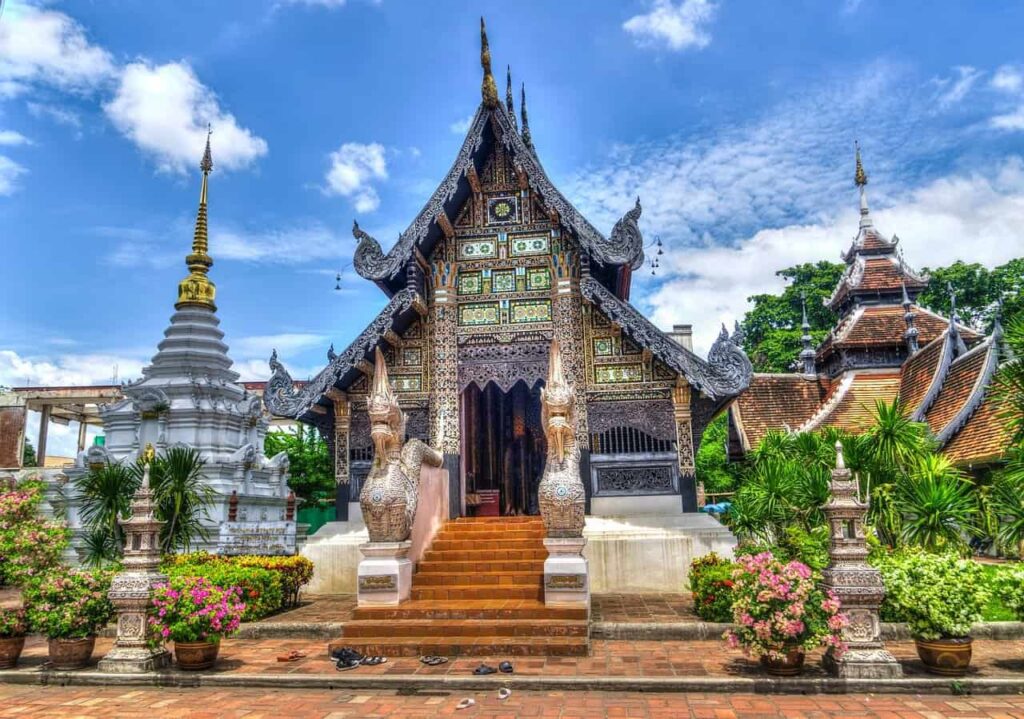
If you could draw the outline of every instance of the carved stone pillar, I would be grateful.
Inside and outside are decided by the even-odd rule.
[[[575,409],[577,441],[582,451],[589,452],[589,428],[586,403],[586,374],[583,329],[583,315],[579,285],[579,268],[575,254],[566,250],[552,254],[553,289],[552,293],[554,337],[559,341],[566,378],[576,389]]]
[[[697,485],[695,475],[695,460],[691,406],[691,387],[681,378],[672,392],[673,410],[676,429],[677,454],[683,506],[684,510],[695,511],[704,505],[704,490],[702,485]],[[687,506],[695,497],[695,506]]]
[[[832,473],[830,498],[824,507],[831,534],[829,551],[830,563],[823,573],[823,586],[837,596],[850,623],[843,630],[843,640],[850,649],[838,660],[830,650],[822,660],[828,670],[839,677],[865,679],[902,677],[902,667],[884,647],[881,636],[879,611],[885,592],[880,572],[867,564],[868,550],[863,529],[863,522],[869,504],[860,500],[859,482],[845,466],[841,444],[837,443],[837,467]]]
[[[431,446],[439,448],[444,455],[458,455],[460,451],[459,396],[457,369],[457,310],[455,286],[456,273],[454,263],[438,260],[432,264],[431,281],[432,286],[430,350],[433,354],[434,371],[429,410]]]
[[[152,648],[147,644],[148,632],[147,616],[154,587],[168,579],[158,571],[160,559],[159,535],[162,522],[153,516],[154,505],[149,484],[149,462],[144,467],[143,480],[132,501],[132,517],[120,523],[125,533],[124,570],[115,576],[108,595],[117,610],[117,636],[113,647],[99,663],[100,671],[123,673],[135,673],[153,671],[168,666],[171,657],[164,647]],[[153,445],[149,445],[146,452],[151,452]]]
[[[335,521],[347,521],[349,517],[349,504],[351,500],[350,487],[351,476],[350,459],[351,403],[345,393],[332,389],[328,393],[334,404],[333,448],[334,472],[336,486],[335,509]]]

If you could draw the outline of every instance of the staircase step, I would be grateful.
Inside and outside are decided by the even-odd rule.
[[[376,637],[389,640],[411,637],[430,637],[441,639],[488,636],[503,637],[582,637],[588,636],[589,624],[585,621],[568,621],[557,619],[469,620],[407,619],[402,621],[384,620],[359,620],[346,623],[342,633],[343,639]]]
[[[539,572],[512,572],[490,573],[466,572],[449,572],[418,573],[413,576],[413,588],[419,588],[445,586],[464,586],[477,585],[481,586],[538,585],[543,581],[543,570]]]
[[[462,517],[451,520],[448,524],[466,525],[479,524],[539,524],[543,527],[543,520],[540,516],[498,517],[487,516],[485,517]]]
[[[496,540],[525,539],[532,540],[542,545],[542,541],[545,536],[544,530],[499,530],[483,531],[475,529],[471,531],[464,531],[457,529],[450,529],[446,528],[438,532],[433,541],[443,541],[462,540],[467,541]]]
[[[534,599],[539,601],[543,599],[543,585],[539,583],[525,585],[514,584],[500,585],[471,585],[418,587],[414,585],[411,591],[411,598],[415,600],[425,600],[444,601],[474,599],[494,600]]]
[[[437,573],[461,572],[478,574],[490,573],[527,572],[538,574],[544,574],[544,561],[539,559],[530,560],[504,560],[490,561],[478,560],[468,561],[442,560],[438,561],[432,560],[418,562],[416,576]]]
[[[588,640],[583,637],[520,637],[481,636],[456,638],[445,640],[434,637],[413,637],[385,640],[371,637],[361,638],[342,638],[329,644],[329,651],[342,647],[351,647],[362,654],[370,656],[409,657],[428,655],[451,656],[496,656],[500,657],[517,656],[587,656],[589,648]]]
[[[432,547],[424,553],[423,562],[464,562],[487,561],[503,561],[546,560],[549,552],[543,548],[511,549],[498,549],[440,550]]]
[[[499,550],[532,550],[543,549],[543,544],[535,539],[486,539],[480,540],[461,539],[434,540],[431,545],[431,549],[437,551],[451,551],[455,550],[468,551]]]
[[[554,619],[566,621],[587,621],[587,610],[578,608],[548,607],[540,600],[467,600],[463,599],[442,602],[430,600],[409,600],[398,606],[369,606],[356,608],[353,613],[353,620],[411,620],[516,619],[523,620]]]

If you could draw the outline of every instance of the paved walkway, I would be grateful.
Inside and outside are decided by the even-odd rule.
[[[403,697],[393,692],[352,692],[305,690],[275,691],[260,690],[154,689],[33,687],[0,685],[0,714],[1,718],[46,717],[86,718],[115,717],[150,719],[157,717],[189,717],[195,719],[285,717],[327,719],[358,717],[389,719],[426,719],[451,716],[502,719],[533,717],[545,719],[596,719],[600,717],[629,717],[637,719],[761,719],[766,718],[807,719],[825,717],[888,719],[933,719],[937,717],[975,717],[992,719],[1024,716],[1024,697],[879,696],[873,695],[821,696],[781,696],[685,694],[639,694],[592,692],[516,692],[506,701],[499,701],[494,692],[461,694],[441,691]],[[460,712],[455,707],[463,695],[472,697],[477,705]]]

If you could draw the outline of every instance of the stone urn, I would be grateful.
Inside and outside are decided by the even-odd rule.
[[[66,639],[48,639],[49,659],[53,669],[64,671],[81,669],[88,665],[94,649],[96,636],[92,635],[84,638]]]
[[[943,676],[964,676],[970,665],[972,654],[972,640],[969,636],[962,638],[945,638],[934,640],[914,639],[918,654],[927,671]]]
[[[17,637],[0,637],[0,669],[7,669],[15,667],[24,647],[25,640],[25,636]]]
[[[212,668],[216,661],[219,653],[220,643],[207,641],[195,642],[181,642],[175,641],[174,646],[175,661],[180,669],[190,671],[202,670]]]
[[[805,657],[805,652],[801,647],[787,651],[781,658],[773,658],[767,655],[763,655],[759,660],[766,673],[773,676],[795,676],[801,674],[803,670]]]

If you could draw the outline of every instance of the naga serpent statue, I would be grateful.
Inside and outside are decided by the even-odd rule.
[[[415,437],[405,442],[406,417],[390,384],[383,355],[378,347],[376,351],[373,387],[368,399],[368,409],[374,453],[373,464],[360,493],[360,502],[363,518],[367,526],[370,542],[403,542],[410,538],[417,507],[419,478],[422,462],[434,467],[442,466],[443,455]]]
[[[542,425],[547,441],[547,453],[545,467],[538,489],[539,506],[548,537],[556,538],[582,537],[585,519],[585,491],[580,475],[580,451],[576,437],[575,416],[575,388],[566,381],[558,340],[553,340],[551,347],[548,376],[545,387],[541,390]]]

